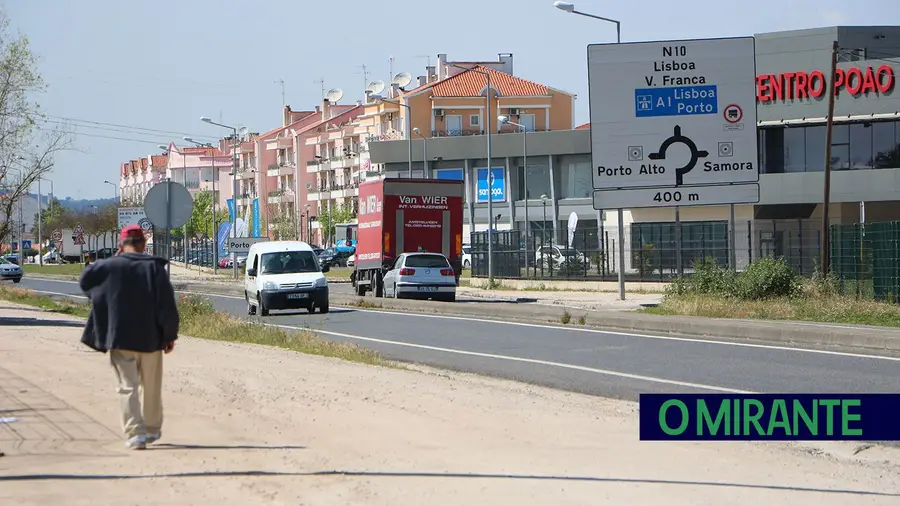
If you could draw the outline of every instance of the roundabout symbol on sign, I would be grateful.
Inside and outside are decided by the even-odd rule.
[[[691,139],[681,134],[681,126],[677,125],[674,128],[674,134],[665,140],[660,147],[658,152],[649,154],[649,159],[654,160],[664,160],[666,152],[670,145],[677,143],[682,143],[686,145],[690,151],[691,157],[689,161],[683,167],[676,169],[676,186],[683,186],[683,175],[688,173],[696,166],[698,159],[707,157],[709,153],[704,150],[698,150],[696,144]]]
[[[731,104],[725,107],[723,114],[726,121],[733,124],[739,122],[742,118],[743,113],[741,107],[736,104]]]
[[[142,230],[146,233],[152,230],[152,224],[149,219],[145,218],[141,218],[143,219],[139,220],[138,224]]]

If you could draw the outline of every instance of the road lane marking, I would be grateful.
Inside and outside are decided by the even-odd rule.
[[[632,374],[609,370],[564,363],[519,357],[440,347],[374,338],[304,327],[266,323],[262,324],[266,326],[299,331],[305,331],[337,337],[375,343],[462,355],[547,366],[622,378],[663,384],[730,393],[751,394],[756,392],[703,384],[687,382],[656,377]]]
[[[831,356],[900,362],[900,357],[834,351],[772,345],[724,341],[696,338],[643,334],[621,331],[602,330],[598,329],[559,326],[520,322],[505,321],[450,315],[437,315],[395,311],[365,309],[361,308],[344,306],[332,306],[341,309],[347,309],[359,312],[364,312],[398,316],[458,320],[499,325],[506,325],[547,330],[555,330],[637,338],[725,346],[816,354]],[[215,298],[245,300],[244,297],[192,291],[177,291],[181,293],[200,295]],[[53,280],[49,282],[70,283],[75,284],[74,282]],[[37,290],[33,290],[42,293],[49,293]]]

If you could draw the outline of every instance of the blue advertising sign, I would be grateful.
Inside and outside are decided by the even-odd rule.
[[[229,235],[231,232],[232,224],[229,222],[220,224],[218,231],[217,238],[218,249],[220,258],[228,255],[227,251],[226,246]]]
[[[492,202],[503,202],[506,200],[505,189],[505,170],[502,168],[491,168],[490,173],[491,178],[490,190]],[[477,171],[477,198],[476,202],[488,202],[488,190],[489,186],[488,179],[488,170],[485,168],[479,168]]]
[[[718,91],[716,85],[665,87],[655,88],[642,88],[634,90],[635,102],[635,114],[637,118],[649,117],[696,115],[718,114]]]
[[[235,200],[232,198],[226,200],[229,214],[229,220],[230,222],[234,222],[235,218]]]
[[[439,169],[436,171],[437,179],[444,180],[464,180],[464,169]]]
[[[252,214],[252,237],[261,237],[261,224],[260,209],[259,198],[255,198],[253,201]]]

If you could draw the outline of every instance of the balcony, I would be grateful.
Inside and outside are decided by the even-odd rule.
[[[286,202],[293,201],[293,192],[288,189],[283,188],[276,190],[269,193],[267,200],[268,204],[280,204]]]
[[[477,128],[472,129],[443,130],[439,131],[432,131],[431,134],[432,137],[452,137],[465,136],[480,135],[484,135],[484,130]]]
[[[267,176],[272,177],[282,176],[293,175],[295,169],[293,165],[289,165],[284,163],[278,163],[276,164],[270,164],[267,169]]]
[[[330,162],[330,169],[334,170],[343,168],[345,165],[345,158],[341,156],[341,157],[332,158]]]

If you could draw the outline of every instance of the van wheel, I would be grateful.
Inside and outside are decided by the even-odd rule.
[[[323,314],[329,313],[330,308],[329,307],[329,303],[328,299],[326,299],[323,304],[319,306],[319,312]]]
[[[252,316],[256,314],[256,307],[252,304],[250,303],[249,298],[249,297],[246,291],[245,292],[245,298],[247,305],[247,314]]]
[[[269,312],[268,308],[265,307],[261,297],[258,293],[257,295],[258,309],[259,314],[264,317],[269,316]]]

